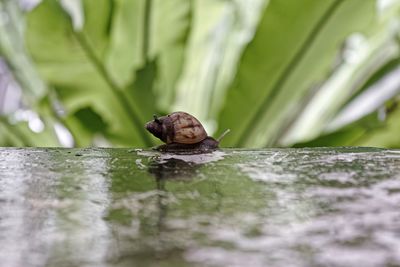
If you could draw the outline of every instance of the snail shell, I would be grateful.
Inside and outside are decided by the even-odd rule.
[[[185,112],[174,112],[169,115],[157,118],[158,117],[154,116],[154,120],[147,123],[145,127],[150,132],[155,136],[164,142],[168,144],[174,143],[183,144],[193,144],[198,143],[202,141],[207,138],[207,134],[204,128],[200,122],[196,118],[189,114]]]

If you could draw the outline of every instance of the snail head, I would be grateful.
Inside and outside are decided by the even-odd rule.
[[[156,137],[161,139],[163,132],[162,122],[158,119],[156,115],[153,116],[153,118],[155,119],[146,123],[145,128]]]

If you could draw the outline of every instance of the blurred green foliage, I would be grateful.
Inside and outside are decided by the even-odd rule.
[[[62,140],[72,137],[74,146],[126,146],[147,147],[159,143],[146,132],[143,126],[155,114],[161,115],[178,110],[189,112],[202,121],[210,134],[217,135],[229,127],[231,132],[224,141],[223,146],[255,147],[278,146],[327,146],[358,145],[400,147],[400,114],[396,105],[400,91],[399,64],[400,2],[385,0],[253,0],[249,1],[181,0],[43,0],[30,11],[22,11],[16,0],[0,0],[0,54],[23,91],[22,108],[38,114],[44,128],[33,132],[29,119],[21,120],[14,113],[4,114],[0,122],[0,144],[12,146],[48,146],[71,145]]]

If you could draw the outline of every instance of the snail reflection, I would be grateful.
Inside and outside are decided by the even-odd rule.
[[[223,151],[215,151],[211,153],[201,153],[197,154],[187,153],[183,152],[178,154],[166,153],[157,154],[150,159],[148,166],[148,172],[155,176],[156,180],[160,181],[163,180],[173,181],[182,180],[188,180],[194,177],[199,168],[203,166],[208,163],[221,160],[224,158],[225,154]]]
[[[168,210],[168,206],[175,198],[174,194],[167,191],[166,187],[166,183],[171,183],[181,181],[191,181],[195,176],[197,170],[204,164],[199,164],[181,159],[173,158],[166,158],[154,157],[150,162],[148,166],[148,172],[152,174],[155,178],[156,185],[156,189],[158,190],[157,198],[158,212],[158,217],[157,226],[159,236],[165,229],[165,220],[167,216]]]
[[[164,227],[164,221],[167,215],[168,206],[171,202],[170,200],[176,197],[172,192],[168,192],[167,187],[167,183],[186,182],[190,182],[197,178],[197,174],[203,166],[210,162],[217,161],[223,159],[225,153],[221,151],[216,151],[212,153],[194,154],[159,154],[151,159],[148,166],[148,172],[155,176],[156,188],[159,192],[157,195],[158,199],[158,207],[159,211],[158,226],[160,232]]]
[[[165,182],[165,180],[188,180],[194,176],[196,172],[196,170],[200,168],[203,164],[199,164],[185,161],[181,159],[171,158],[167,159],[161,160],[158,159],[151,161],[148,168],[149,173],[153,174],[155,177],[157,182]],[[161,188],[156,187],[160,190]]]

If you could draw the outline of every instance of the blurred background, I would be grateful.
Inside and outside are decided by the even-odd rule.
[[[258,148],[265,147],[342,146],[371,146],[400,148],[400,18],[400,0],[109,0],[0,0],[0,146],[47,146],[80,147],[84,146],[149,147],[160,143],[144,130],[144,123],[152,119],[153,114],[164,115],[173,111],[186,111],[197,117],[205,126],[209,134],[216,137],[227,128],[232,130],[223,141],[222,146]]]

